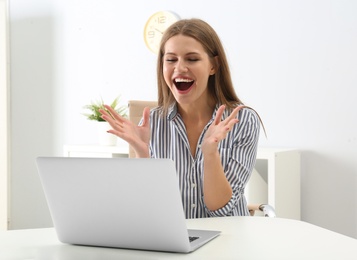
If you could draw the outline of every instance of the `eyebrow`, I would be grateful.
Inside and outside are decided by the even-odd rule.
[[[190,53],[186,53],[185,56],[192,55],[202,55],[200,53],[196,52],[188,52]],[[164,55],[178,55],[176,53],[172,52],[166,52],[168,53],[164,53]]]

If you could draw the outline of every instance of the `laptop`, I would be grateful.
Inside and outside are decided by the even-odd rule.
[[[168,159],[91,158],[59,157],[38,157],[36,160],[39,174],[57,235],[61,242],[69,244],[132,249],[187,253],[193,251],[219,235],[221,231],[203,230],[187,230],[174,162]]]

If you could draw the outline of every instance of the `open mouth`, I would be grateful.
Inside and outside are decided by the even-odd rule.
[[[174,78],[174,83],[176,87],[179,91],[185,91],[189,89],[190,89],[194,82],[194,80],[183,78],[176,78],[175,80]]]

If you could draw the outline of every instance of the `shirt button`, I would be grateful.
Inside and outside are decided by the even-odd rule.
[[[192,204],[191,207],[194,208],[196,207],[196,204]]]
[[[192,183],[192,188],[196,188],[196,184],[194,183]]]

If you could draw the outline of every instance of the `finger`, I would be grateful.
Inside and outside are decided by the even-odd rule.
[[[235,118],[236,118],[240,110],[242,110],[242,109],[246,107],[244,106],[237,106],[232,112],[230,116],[229,117],[230,119]]]
[[[239,120],[235,118],[231,120],[225,125],[225,129],[228,133],[228,131],[232,130],[233,126],[237,123],[239,122]]]
[[[106,109],[101,109],[105,112],[104,116],[108,117],[109,120],[110,118],[114,120],[123,121],[124,118],[119,115],[112,107],[108,105],[104,105],[104,108]],[[104,119],[107,121],[110,121],[108,120]]]
[[[112,107],[108,105],[104,105],[104,106],[107,110],[107,113],[114,119],[118,120],[122,119],[121,117]]]
[[[221,105],[218,109],[216,113],[215,119],[214,120],[214,124],[216,125],[220,123],[221,121],[222,116],[225,108],[225,105]]]
[[[241,105],[237,106],[234,110],[238,111],[237,112],[237,115],[239,111],[245,108],[247,108],[249,107],[244,105]]]
[[[233,124],[237,123],[239,121],[238,119],[238,115],[239,111],[246,107],[246,106],[241,105],[241,106],[236,107],[232,112],[224,121],[226,125],[230,123],[233,119],[234,123]]]
[[[123,132],[112,129],[111,129],[106,132],[114,135],[126,141],[127,141],[125,138],[125,133]]]
[[[119,130],[123,128],[124,126],[125,120],[123,117],[120,121],[120,119],[117,120],[113,118],[114,117],[109,114],[111,113],[109,113],[104,110],[103,110],[102,114],[104,115],[100,116],[106,121],[108,122],[111,127],[115,130]]]
[[[105,115],[109,116],[109,114],[107,110],[102,108],[101,107],[98,111],[100,112],[102,116]]]
[[[143,119],[142,126],[144,126],[144,127],[148,125],[149,123],[150,112],[150,108],[149,107],[145,107],[143,111]]]
[[[111,125],[115,124],[116,120],[114,119],[113,118],[107,111],[103,110],[99,110],[102,115],[101,114],[101,118],[108,122]]]
[[[117,135],[117,136],[122,137],[122,136],[127,130],[125,126],[125,122],[120,122],[112,119],[108,119],[108,121],[107,121],[112,128],[113,129],[110,129],[106,132],[111,133]]]
[[[108,112],[104,109],[99,109],[99,111],[101,114],[101,118],[108,122],[112,120],[113,120],[113,119]]]

